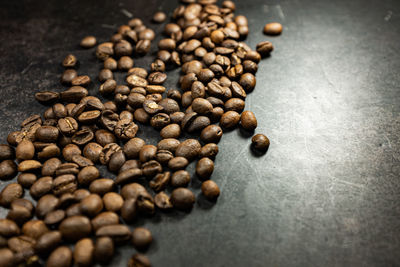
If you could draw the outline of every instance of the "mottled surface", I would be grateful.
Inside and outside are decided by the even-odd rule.
[[[223,136],[213,178],[220,186],[223,193],[215,206],[201,199],[191,213],[158,214],[152,218],[138,221],[134,226],[144,225],[153,231],[155,242],[147,253],[155,266],[400,266],[400,57],[399,51],[400,35],[400,6],[397,0],[372,1],[368,0],[274,1],[257,0],[238,2],[238,12],[248,16],[251,33],[247,41],[253,47],[261,40],[271,40],[275,46],[274,54],[260,64],[256,90],[246,100],[246,109],[254,110],[260,126],[256,131],[270,136],[271,146],[265,157],[255,157],[249,150],[250,140],[236,130]],[[101,41],[107,40],[117,25],[128,21],[125,10],[145,20],[146,24],[160,32],[161,26],[150,24],[151,15],[158,9],[169,12],[176,6],[176,1],[103,1],[73,1],[16,0],[0,2],[0,96],[0,127],[1,141],[5,142],[7,133],[16,129],[23,118],[45,109],[32,98],[35,91],[48,89],[63,90],[58,81],[62,68],[59,63],[67,53],[74,53],[82,63],[78,73],[89,74],[94,80],[101,65],[90,52],[77,47],[82,36],[93,34]],[[281,21],[285,28],[281,37],[265,37],[262,33],[263,24],[272,21]],[[119,249],[112,266],[125,266],[127,258],[135,249],[127,246]],[[158,134],[140,131],[140,136],[155,143]],[[169,88],[176,85],[177,71],[168,80]],[[150,57],[137,61],[136,65],[152,62]],[[192,186],[198,196],[200,184],[196,180]],[[97,82],[89,91],[94,94],[98,86]],[[0,215],[5,217],[6,211],[1,207]]]

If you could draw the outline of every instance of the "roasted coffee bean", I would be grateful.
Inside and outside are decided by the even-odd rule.
[[[188,139],[180,143],[176,149],[175,154],[178,158],[178,156],[184,157],[190,161],[197,157],[201,147],[200,143],[197,140],[193,139]]]
[[[211,112],[213,108],[212,104],[206,99],[202,98],[195,98],[192,103],[192,105],[193,111],[199,114],[207,114]]]
[[[253,112],[249,111],[244,111],[241,115],[240,122],[242,127],[247,130],[250,131],[254,131],[257,127],[257,120]]]
[[[73,86],[63,92],[60,93],[60,96],[63,101],[69,103],[78,103],[80,100],[88,95],[88,90],[83,87],[79,86]]]
[[[156,175],[156,174],[161,172],[162,171],[162,167],[159,162],[158,162],[154,160],[150,160],[142,164],[142,169],[143,175],[145,175],[147,177],[152,177]]]
[[[73,254],[74,262],[77,266],[92,266],[92,262],[94,261],[93,255],[94,257],[94,246],[93,241],[89,238],[83,238],[76,243]]]
[[[117,67],[117,62],[114,59],[110,58],[109,58],[104,62],[104,66],[105,68],[100,71],[98,77],[99,81],[104,84],[100,87],[100,93],[105,94],[111,93],[112,91],[112,82],[114,77],[112,72],[111,69],[114,69],[113,63],[115,62],[115,70]],[[106,83],[104,83],[108,80],[110,80],[110,82]]]
[[[75,155],[72,157],[72,161],[81,167],[81,168],[94,165],[94,164],[91,160],[80,155]]]
[[[5,160],[0,163],[0,180],[5,180],[13,178],[17,173],[17,166],[12,160]],[[22,161],[18,167],[19,172],[20,171],[28,171],[30,170],[39,168],[41,166],[40,162],[33,161],[29,160],[29,161]]]
[[[265,25],[263,30],[264,34],[269,35],[277,35],[281,34],[283,28],[281,24],[276,22],[272,22]]]
[[[171,114],[170,115],[171,123],[174,123],[179,125],[181,124],[183,119],[185,115],[185,113],[181,112],[175,112]]]
[[[89,185],[90,183],[98,178],[99,178],[100,174],[99,170],[94,166],[87,166],[80,170],[79,174],[78,174],[77,178],[80,185]]]
[[[256,79],[254,75],[250,73],[244,73],[240,78],[239,83],[243,88],[246,92],[251,92],[254,88],[256,84]]]
[[[185,92],[182,96],[181,103],[183,108],[186,108],[190,106],[193,100],[192,94],[191,91],[189,91]]]
[[[81,210],[80,212],[80,207],[79,203],[75,203],[75,204],[70,205],[66,210],[65,212],[67,217],[75,216],[79,216],[82,215]]]
[[[0,205],[4,207],[8,207],[13,201],[22,197],[24,192],[23,193],[23,189],[21,185],[17,183],[13,183],[6,185],[3,189],[0,194]]]
[[[130,199],[125,200],[122,207],[121,208],[121,216],[124,220],[128,222],[132,222],[136,219],[138,211],[137,203],[137,199],[135,198],[128,198]]]
[[[219,152],[218,145],[217,145],[213,143],[209,143],[207,144],[201,148],[199,155],[200,158],[207,157],[211,159],[214,159],[218,153]]]
[[[88,218],[84,216],[78,216],[80,215],[76,216],[72,216],[68,217],[62,221],[59,227],[59,231],[62,233],[63,237],[64,238],[69,241],[76,241],[82,238],[86,237],[90,234],[92,229],[91,224]]]
[[[179,105],[174,99],[168,98],[163,98],[158,104],[163,107],[164,112],[168,114],[174,113],[180,111],[180,109]]]
[[[60,103],[55,103],[57,104],[54,104],[52,108],[53,110],[53,112],[56,118],[63,118],[67,116],[67,110],[65,106],[64,105]]]
[[[16,223],[14,221],[7,219],[0,219],[0,235],[4,237],[8,237],[15,236],[20,234],[20,230]]]
[[[132,168],[127,170],[126,170],[119,173],[115,181],[116,184],[123,184],[132,182],[140,178],[143,174],[141,169],[136,168]]]
[[[103,195],[109,192],[114,190],[115,184],[113,180],[112,179],[104,178],[100,178],[102,179],[98,179],[92,182],[89,187],[89,191],[94,194]]]
[[[164,72],[166,68],[165,65],[165,64],[162,60],[158,59],[156,59],[151,65],[150,67],[152,72]]]
[[[51,226],[58,225],[66,216],[66,212],[63,210],[59,209],[50,212],[45,216],[44,221],[46,225]]]
[[[190,173],[184,170],[178,170],[172,174],[171,181],[171,186],[176,187],[187,187],[190,182]]]
[[[138,160],[127,160],[121,167],[119,170],[119,173],[121,173],[129,169],[141,168],[141,162]]]
[[[176,208],[180,210],[188,210],[192,208],[195,202],[195,197],[193,193],[193,192],[188,189],[184,188],[178,188],[174,190],[173,191],[171,195],[171,202],[175,208]]]
[[[36,207],[36,216],[39,218],[43,218],[50,212],[54,210],[58,207],[59,203],[59,199],[55,196],[51,194],[49,194],[42,196],[38,201]]]
[[[169,161],[170,160],[174,157],[172,152],[171,152],[167,150],[158,150],[156,156],[156,160],[160,163],[166,165]]]
[[[208,181],[203,182],[201,188],[201,190],[203,194],[207,199],[212,200],[216,200],[219,196],[220,194],[220,190],[218,186],[215,182],[211,180],[206,180]]]
[[[79,189],[74,192],[74,197],[76,201],[80,202],[82,200],[86,197],[90,195],[90,192],[88,190],[84,189]]]
[[[259,152],[264,153],[268,150],[270,143],[269,138],[262,134],[257,134],[252,137],[252,148]]]
[[[156,157],[157,147],[153,145],[143,145],[139,152],[139,157],[141,162],[146,162],[155,158]]]
[[[63,61],[62,64],[65,68],[72,68],[76,66],[78,62],[77,58],[74,55],[70,54],[66,56]]]
[[[149,40],[139,40],[136,45],[136,53],[139,55],[144,55],[148,53],[150,49],[151,43],[151,41]]]
[[[116,81],[113,79],[107,79],[104,83],[100,85],[99,90],[99,92],[103,95],[108,95],[114,92],[115,89],[117,85]]]
[[[218,143],[221,138],[223,134],[222,128],[216,125],[210,125],[208,126],[202,130],[200,137],[201,140],[206,143]]]
[[[198,98],[203,99],[205,97],[206,93],[205,87],[203,83],[199,81],[194,81],[191,87],[191,95],[193,99],[197,99]],[[193,102],[192,103],[193,105]]]
[[[176,170],[185,169],[189,163],[189,162],[185,157],[181,157],[179,156],[172,159],[168,162],[168,167],[172,170]]]
[[[165,21],[167,17],[165,13],[160,11],[159,11],[155,13],[152,18],[153,22],[157,23],[161,23]]]
[[[139,39],[142,40],[150,40],[150,41],[154,40],[155,36],[155,34],[153,30],[148,28],[143,29],[145,30],[140,31],[139,35]]]
[[[0,248],[0,266],[7,267],[14,267],[16,263],[15,255],[14,254],[10,249],[6,248]]]
[[[76,70],[72,69],[66,69],[63,73],[60,79],[60,80],[62,84],[70,85],[73,79],[77,77],[78,75]],[[57,97],[58,99],[58,96]]]
[[[86,158],[90,159],[93,163],[97,163],[99,160],[99,158],[103,148],[102,146],[96,143],[89,143],[84,147],[83,152],[83,154]]]
[[[199,116],[197,117],[196,117],[187,129],[187,132],[191,133],[194,132],[200,131],[206,127],[210,125],[210,123],[211,123],[209,118],[205,116]]]
[[[16,172],[16,166],[14,162],[9,160],[6,160],[1,163],[0,164],[0,178],[5,179],[7,179],[7,177],[12,177],[16,174],[12,172]],[[21,162],[18,166],[18,171],[23,172],[33,171],[42,167],[42,165],[39,161],[33,160],[26,160]]]
[[[91,194],[80,201],[80,209],[82,213],[91,217],[93,217],[99,213],[100,213],[103,208],[103,204],[102,200],[100,196],[96,194]]]
[[[180,143],[180,141],[176,139],[172,138],[168,138],[160,141],[157,145],[157,149],[160,150],[167,150],[173,153],[175,153],[176,150]]]
[[[104,236],[105,237],[100,237],[96,239],[96,241],[94,251],[94,258],[98,263],[102,264],[106,264],[111,261],[112,258],[114,254],[114,245],[112,240],[110,237]]]
[[[139,157],[139,153],[145,144],[144,140],[143,140],[139,138],[132,138],[125,144],[123,150],[127,158],[137,158]]]
[[[264,57],[268,56],[273,50],[274,48],[271,42],[267,41],[264,41],[257,44],[256,49],[259,54]]]
[[[96,237],[110,237],[115,242],[119,243],[129,241],[131,238],[131,233],[128,227],[124,225],[120,224],[116,224],[112,225],[107,225],[100,228],[96,231]]]
[[[100,117],[101,113],[99,110],[90,110],[92,111],[88,111],[81,113],[78,117],[78,121],[84,124],[91,124],[96,122],[99,117]]]
[[[121,139],[130,139],[134,138],[139,128],[138,127],[136,124],[128,119],[122,119],[118,121],[114,129],[114,131],[117,137]]]
[[[83,38],[80,43],[80,46],[87,49],[90,48],[94,47],[96,45],[97,41],[95,37],[93,36],[87,36]]]
[[[67,174],[59,176],[55,179],[54,179],[52,188],[53,192],[56,196],[59,196],[65,193],[72,193],[77,189],[77,185],[75,176],[70,174]],[[34,187],[32,186],[31,190]]]
[[[15,158],[15,153],[14,148],[6,144],[0,144],[0,161],[7,160],[11,160]]]
[[[133,67],[134,63],[134,61],[131,57],[127,56],[123,56],[118,60],[117,67],[118,65],[118,69],[126,71]]]
[[[100,129],[95,132],[95,134],[96,142],[102,146],[104,146],[110,143],[115,143],[117,140],[114,134],[108,131],[109,130]]]
[[[186,111],[188,112],[186,113],[181,122],[181,126],[182,130],[187,131],[187,130],[191,125],[193,122],[198,116],[199,115],[195,112]]]
[[[220,126],[227,129],[231,129],[233,128],[239,123],[240,117],[239,113],[238,113],[235,111],[226,111],[222,116],[220,122]]]
[[[129,56],[132,54],[133,50],[132,46],[129,41],[124,40],[120,40],[120,41],[114,44],[114,52],[117,57],[128,56]]]
[[[166,126],[170,123],[170,118],[168,114],[164,113],[160,113],[156,114],[151,118],[150,123],[151,126],[156,129],[161,129]]]
[[[32,238],[37,239],[44,234],[50,231],[42,220],[32,220],[27,222],[23,225],[22,230],[23,234]]]
[[[148,248],[153,240],[151,232],[147,229],[142,227],[137,227],[132,233],[132,242],[134,247],[139,250],[144,250]]]
[[[177,138],[180,136],[181,132],[180,126],[177,124],[170,124],[166,126],[160,131],[160,135],[163,139],[170,138]]]
[[[172,208],[173,206],[171,202],[170,203],[170,198],[166,193],[162,192],[161,192],[157,194],[154,199],[155,204],[159,209],[164,210],[168,210]]]
[[[81,86],[85,87],[89,85],[91,82],[91,81],[90,77],[86,75],[81,75],[83,76],[78,76],[74,78],[71,82],[71,85],[76,86]]]
[[[198,177],[202,180],[204,180],[209,179],[213,172],[214,168],[214,162],[210,159],[206,157],[203,158],[202,158],[197,162],[196,169],[196,173]]]
[[[225,102],[225,110],[228,111],[235,111],[239,113],[241,113],[243,111],[245,104],[245,103],[242,99],[238,98],[232,98]]]
[[[36,241],[30,237],[22,235],[21,236],[15,237],[11,237],[8,241],[8,246],[13,252],[17,253],[21,253],[29,250],[33,250],[33,248],[35,244]]]
[[[128,74],[130,74],[138,76],[145,79],[147,78],[148,73],[146,69],[142,68],[135,67],[135,68],[130,69],[128,72]]]
[[[58,141],[57,140],[59,135],[59,132],[57,128],[52,126],[42,126],[37,129],[35,134],[36,140],[44,142],[49,142],[49,143]]]
[[[124,201],[122,197],[118,194],[114,192],[109,192],[105,194],[104,193],[103,199],[104,207],[107,211],[118,212],[122,208]]]
[[[37,180],[37,176],[35,174],[29,173],[21,173],[18,177],[17,181],[18,181],[19,184],[25,188],[29,189],[36,181]]]
[[[121,148],[118,144],[114,143],[110,143],[105,146],[100,154],[99,161],[100,159],[101,164],[106,165],[108,164],[113,154],[121,150]]]
[[[142,106],[143,104],[146,99],[145,96],[139,93],[130,93],[128,96],[127,101],[128,105],[129,105],[133,108],[143,107]]]
[[[79,166],[75,163],[62,163],[57,169],[55,173],[56,176],[64,175],[66,174],[70,174],[75,175],[79,173]]]
[[[167,172],[163,173],[157,174],[153,180],[149,182],[149,186],[156,192],[158,192],[164,190],[169,183],[171,175],[170,172]]]
[[[164,108],[156,103],[155,101],[151,100],[145,100],[143,103],[143,107],[144,109],[147,113],[152,115],[162,111]]]
[[[161,39],[158,44],[158,45],[159,50],[164,50],[171,51],[175,49],[176,48],[176,44],[175,40],[174,40],[170,38],[164,38],[166,39]]]
[[[58,120],[58,127],[61,133],[68,136],[73,135],[78,129],[78,124],[74,118],[70,117],[65,117],[67,118],[62,118]]]
[[[69,144],[63,148],[62,153],[63,156],[65,160],[70,161],[72,161],[72,157],[75,155],[81,155],[82,152],[78,146],[74,144]]]
[[[45,233],[38,238],[34,247],[35,248],[35,252],[41,254],[47,254],[49,253],[56,247],[60,244],[62,240],[62,236],[60,231],[52,231]]]
[[[38,152],[37,155],[38,159],[42,160],[47,159],[53,157],[58,157],[60,154],[60,150],[58,146],[54,144],[46,144],[46,146],[41,150],[43,151]]]
[[[46,263],[46,267],[70,267],[72,264],[72,253],[71,249],[66,246],[60,246],[53,251],[48,258]]]
[[[39,179],[31,186],[30,191],[30,195],[34,198],[39,198],[44,195],[50,192],[52,192],[51,191],[53,187],[53,181],[52,177],[47,176]]]
[[[136,253],[138,254],[135,254],[129,259],[127,267],[150,267],[151,265],[150,261],[145,255]]]

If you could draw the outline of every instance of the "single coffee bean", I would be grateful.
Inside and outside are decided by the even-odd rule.
[[[35,174],[29,173],[21,173],[18,177],[17,181],[18,181],[19,184],[25,188],[29,189],[36,181],[37,180],[37,176]]]
[[[206,143],[218,143],[221,138],[223,134],[222,128],[216,125],[210,125],[208,126],[202,130],[200,137],[201,140]]]
[[[72,253],[71,249],[66,246],[60,246],[53,251],[48,258],[46,263],[46,267],[68,267],[72,266]]]
[[[47,254],[49,253],[62,242],[62,237],[61,232],[57,231],[51,231],[46,233],[45,233],[37,239],[35,246],[35,252],[41,254]]]
[[[80,155],[75,155],[72,157],[72,161],[81,167],[81,168],[94,165],[94,164],[91,160]]]
[[[111,78],[112,79],[107,79],[104,83],[100,85],[99,90],[99,92],[103,95],[108,95],[114,92],[115,88],[116,88],[117,84],[115,80]]]
[[[91,82],[91,81],[90,77],[86,75],[81,75],[83,76],[78,76],[73,79],[72,78],[71,85],[76,86],[81,86],[85,87],[89,85]]]
[[[42,196],[38,201],[36,207],[36,216],[39,218],[43,218],[49,213],[57,208],[59,204],[59,199],[55,196],[51,194],[49,194]]]
[[[76,66],[78,62],[77,58],[74,55],[70,54],[66,56],[63,61],[62,64],[65,68],[72,68]]]
[[[253,131],[256,129],[257,125],[257,120],[253,112],[249,111],[244,111],[241,115],[240,121],[243,128],[249,131]]]
[[[181,132],[180,126],[177,124],[170,124],[166,126],[160,131],[160,135],[163,139],[170,138],[177,138],[180,136]]]
[[[243,100],[239,98],[230,98],[229,100],[225,102],[225,110],[228,111],[235,111],[239,113],[240,113],[244,110],[245,104],[244,100]]]
[[[143,30],[139,32],[139,39],[142,40],[150,40],[150,41],[154,40],[155,36],[155,34],[153,30],[148,28],[144,28]]]
[[[104,237],[106,236],[112,238],[114,242],[119,243],[125,242],[130,240],[131,238],[131,233],[128,227],[124,225],[120,224],[115,224],[113,225],[107,225],[100,228],[96,231],[96,237]]]
[[[66,69],[63,73],[60,79],[61,83],[63,84],[70,85],[73,79],[77,77],[78,75],[76,70],[72,69]]]
[[[144,176],[148,177],[152,177],[156,175],[158,173],[162,172],[162,167],[160,163],[154,160],[150,160],[142,164],[142,171]]]
[[[120,172],[115,180],[115,183],[118,184],[123,184],[132,182],[142,177],[143,173],[141,169],[136,168],[133,168]]]
[[[277,35],[281,34],[283,28],[281,24],[276,22],[272,22],[265,25],[263,30],[264,34],[271,35]]]
[[[30,194],[32,197],[37,199],[46,194],[50,192],[52,192],[51,191],[53,187],[53,181],[52,177],[48,176],[46,176],[39,179],[31,186],[30,190]]]
[[[16,157],[15,156],[14,148],[6,144],[0,144],[0,161],[7,160],[12,160]]]
[[[264,153],[268,150],[270,143],[269,138],[262,134],[257,134],[252,137],[252,148],[259,152]]]
[[[108,192],[103,196],[103,200],[104,206],[107,211],[118,212],[122,208],[124,201],[122,197],[117,193],[113,192]]]
[[[125,200],[122,207],[121,208],[121,217],[127,222],[132,222],[136,219],[138,211],[138,203],[137,199],[133,198],[128,198],[130,199]]]
[[[180,143],[176,149],[175,154],[178,158],[178,156],[184,157],[190,161],[197,157],[201,147],[200,143],[197,140],[193,139],[188,139]]]
[[[188,189],[184,188],[177,188],[172,192],[171,197],[171,202],[175,208],[176,208],[180,210],[188,210],[192,208],[195,202],[195,197],[193,193],[193,192]]]
[[[156,103],[155,101],[151,100],[145,100],[143,103],[143,107],[144,109],[147,113],[152,115],[162,111],[164,108]]]
[[[174,207],[170,201],[170,197],[166,194],[167,193],[161,192],[157,194],[154,199],[155,204],[159,209],[164,210],[168,210]]]
[[[122,119],[118,121],[114,129],[114,131],[117,137],[121,139],[130,139],[134,138],[139,128],[138,127],[136,124],[128,119]]]
[[[104,68],[99,74],[99,78],[100,82],[104,82],[106,80],[111,78],[108,78],[113,76],[108,75],[110,74],[109,72],[103,74],[103,70],[106,69],[113,71],[117,69],[117,61],[114,59],[110,57],[111,58],[107,58],[104,62]],[[103,75],[106,74],[108,74],[107,75]],[[107,79],[104,79],[105,78]]]
[[[112,258],[114,254],[114,244],[111,238],[106,236],[102,237],[96,238],[96,241],[94,251],[94,258],[98,263],[102,264],[106,264],[111,261]]]
[[[70,174],[75,175],[79,173],[79,166],[75,163],[62,163],[56,170],[55,175],[58,176],[64,175],[66,174]]]
[[[206,127],[210,125],[211,122],[209,118],[205,116],[200,116],[196,117],[187,129],[187,132],[191,133],[194,132],[200,131]]]
[[[123,40],[121,40],[114,44],[114,52],[117,57],[128,56],[129,56],[132,54],[133,50],[132,46],[129,41]]]
[[[239,83],[243,88],[246,92],[251,92],[254,88],[256,85],[256,79],[254,75],[250,73],[244,73],[240,78]]]
[[[139,168],[140,170],[141,166],[141,162],[138,160],[127,160],[121,167],[119,171],[119,173],[121,173],[129,169],[134,169]]]
[[[193,111],[199,114],[207,114],[211,112],[213,108],[212,104],[207,100],[203,98],[195,98],[192,103],[192,105]]]
[[[155,158],[156,157],[157,147],[153,145],[145,145],[140,149],[139,156],[141,162],[146,162]]]
[[[274,48],[271,42],[267,41],[264,41],[257,44],[256,49],[259,54],[264,57],[268,56],[273,50]]]
[[[160,163],[164,165],[166,165],[169,161],[170,160],[174,157],[173,153],[167,150],[158,150],[156,156],[156,160]]]
[[[0,235],[4,237],[8,237],[15,236],[20,234],[20,230],[16,223],[14,221],[7,219],[0,219]]]
[[[74,216],[78,216],[82,215],[81,210],[80,212],[80,207],[79,203],[76,203],[71,205],[66,209],[65,213],[67,218],[68,217]]]
[[[175,123],[176,124],[181,125],[183,118],[184,120],[185,113],[181,112],[175,112],[171,114],[170,115],[171,123]]]
[[[69,241],[76,241],[83,238],[88,236],[91,233],[92,229],[91,224],[88,218],[84,216],[80,216],[78,215],[76,216],[72,216],[68,217],[62,221],[59,227],[59,231],[62,233],[63,237],[64,238]]]
[[[26,161],[22,161],[18,166],[18,171],[22,172],[26,172],[31,171],[38,169],[42,167],[42,165],[39,161],[33,160],[24,160]],[[7,168],[16,168],[15,162],[7,160],[5,161],[3,161],[0,165],[0,169],[1,171],[3,169],[1,165],[7,163],[10,167]],[[2,173],[0,170],[0,175]],[[5,167],[4,170],[6,170]]]
[[[203,182],[201,188],[203,194],[207,199],[212,200],[216,200],[219,196],[220,194],[220,190],[218,186],[215,182],[211,180],[206,180],[208,181]]]
[[[53,193],[57,196],[60,196],[65,193],[72,193],[77,189],[77,185],[75,176],[71,174],[64,174],[66,175],[61,175],[54,179],[52,189]]]
[[[50,143],[52,142],[56,142],[58,138],[59,134],[59,130],[55,127],[51,126],[42,126],[36,130],[35,136],[38,141],[46,142]]]
[[[34,245],[36,241],[30,237],[22,235],[21,236],[15,237],[11,237],[8,241],[8,247],[13,251],[16,253],[20,253],[25,252],[29,250],[33,250]]]
[[[150,66],[152,72],[164,72],[165,70],[165,64],[162,60],[158,59],[157,59],[151,64],[151,68]]]
[[[233,128],[239,123],[240,117],[239,113],[238,113],[235,111],[226,111],[222,116],[220,122],[220,126],[227,129],[231,129]]]
[[[196,173],[198,177],[202,180],[204,180],[209,179],[214,169],[214,162],[210,159],[206,157],[203,157],[205,158],[201,158],[197,163],[196,168]]]
[[[27,222],[22,226],[22,231],[24,235],[28,236],[34,239],[37,239],[44,234],[50,231],[42,220],[32,220]]]
[[[139,250],[146,250],[150,245],[153,239],[152,236],[151,232],[147,229],[142,227],[137,227],[132,233],[132,242],[134,247]]]
[[[165,21],[167,17],[165,13],[160,11],[159,11],[155,13],[152,18],[153,22],[157,23],[161,23]]]
[[[99,159],[101,164],[106,165],[108,164],[113,154],[123,149],[117,144],[115,143],[110,143],[105,146],[100,154],[100,155]]]
[[[192,94],[191,91],[188,91],[186,92],[182,95],[181,104],[183,108],[186,108],[190,106],[193,100]]]
[[[160,141],[157,145],[157,149],[160,150],[167,150],[173,153],[175,153],[175,152],[177,148],[180,144],[180,141],[176,139],[172,138],[168,138]]]
[[[161,129],[166,126],[170,123],[170,118],[168,114],[164,113],[160,113],[153,115],[153,116],[150,120],[150,124],[153,128],[157,129]]]
[[[151,41],[149,40],[139,40],[136,45],[136,52],[138,55],[142,55],[142,56],[148,53],[150,49],[151,43]]]
[[[128,71],[128,74],[132,74],[140,77],[144,79],[146,79],[148,74],[147,70],[143,68],[140,68],[136,67],[131,69]]]
[[[129,260],[128,263],[128,267],[150,267],[151,265],[150,261],[145,255],[136,253],[138,254],[134,254]]]
[[[189,161],[184,157],[178,156],[172,159],[168,162],[168,167],[172,170],[178,170],[185,169],[189,163]]]
[[[126,71],[133,67],[134,63],[134,61],[131,57],[127,56],[122,56],[118,61],[117,65],[118,69]]]
[[[22,161],[23,160],[29,160],[33,158],[35,154],[35,150],[34,146],[32,142],[28,140],[24,140],[20,142],[17,147],[15,153],[17,159]]]
[[[73,254],[74,262],[77,266],[92,266],[93,259],[94,253],[94,246],[93,241],[89,238],[83,238],[76,243]]]
[[[103,204],[102,200],[100,196],[96,194],[91,194],[83,199],[80,204],[80,209],[82,213],[87,215],[91,217],[93,217],[99,213],[100,213],[103,208]]]
[[[93,36],[87,36],[83,38],[80,43],[80,46],[87,49],[90,48],[94,47],[96,45],[97,41],[95,37]]]
[[[54,226],[59,224],[62,220],[63,221],[66,216],[66,212],[63,210],[60,209],[49,212],[44,218],[44,221],[46,225],[50,226]]]
[[[171,186],[176,187],[174,188],[181,187],[187,187],[190,182],[190,173],[184,170],[179,170],[175,172],[174,172],[171,178]]]
[[[0,193],[0,205],[4,207],[9,207],[9,206],[13,201],[22,197],[24,192],[22,187],[20,184],[16,183],[12,183],[7,185],[6,185]]]
[[[89,185],[90,183],[98,178],[99,178],[100,174],[99,170],[94,166],[86,166],[88,167],[84,167],[79,173],[77,177],[79,184],[84,185]]]
[[[114,134],[108,131],[109,130],[101,129],[100,129],[95,132],[95,134],[96,142],[102,146],[104,146],[110,143],[115,143],[117,140]]]
[[[139,138],[132,138],[125,144],[123,150],[127,158],[137,158],[139,157],[139,153],[145,144],[145,141]]]
[[[88,90],[83,87],[79,86],[73,86],[71,87],[65,91],[60,93],[60,96],[63,101],[69,103],[76,103],[80,101],[80,100],[88,95]]]
[[[86,158],[90,159],[93,163],[97,163],[99,160],[99,158],[103,148],[102,146],[96,143],[89,143],[84,147],[83,152],[83,154]]]
[[[114,190],[115,185],[114,180],[106,178],[100,178],[102,179],[98,179],[92,182],[89,187],[89,191],[94,194],[103,195],[106,193],[107,193]]]
[[[58,127],[61,133],[67,136],[70,136],[74,134],[78,129],[78,124],[74,118],[70,117],[65,117],[67,118],[62,118],[58,120]]]
[[[158,192],[164,190],[165,188],[169,183],[171,175],[170,172],[167,172],[163,173],[157,174],[153,180],[149,182],[149,186],[156,192]]]
[[[11,160],[5,160],[0,163],[0,180],[5,180],[13,178],[17,173],[17,165]],[[30,165],[28,164],[24,164],[23,167],[19,167],[21,166],[21,163],[18,167],[19,172],[20,171],[23,171],[28,170],[28,169]]]

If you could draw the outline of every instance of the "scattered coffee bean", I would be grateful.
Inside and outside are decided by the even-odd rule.
[[[281,24],[276,22],[272,22],[274,23],[269,23],[265,25],[263,30],[264,34],[271,35],[277,35],[281,34],[283,28]]]
[[[135,248],[140,250],[144,250],[148,248],[152,241],[153,240],[151,232],[147,229],[142,227],[138,227],[137,229],[136,227],[132,233],[132,242]]]
[[[150,261],[145,255],[141,254],[135,254],[129,259],[128,263],[128,267],[151,267],[151,265]]]
[[[161,23],[165,21],[167,16],[166,15],[164,12],[158,11],[160,12],[156,12],[153,16],[152,21],[153,19],[153,22],[157,23]]]
[[[257,44],[256,49],[259,54],[264,57],[269,55],[273,50],[274,48],[271,42],[267,41],[264,41]]]
[[[268,150],[270,143],[269,138],[262,134],[257,134],[252,137],[252,148],[253,148],[257,151],[264,153]]]
[[[215,182],[211,180],[206,180],[208,181],[203,182],[201,188],[201,190],[203,194],[206,198],[210,200],[214,200],[218,198],[220,194],[220,190],[218,186]]]
[[[195,202],[195,197],[193,193],[189,189],[183,188],[177,188],[172,192],[171,197],[171,202],[175,208],[179,209],[180,210],[188,210],[192,208]]]

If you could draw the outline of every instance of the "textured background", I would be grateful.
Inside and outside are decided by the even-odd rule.
[[[254,157],[249,149],[250,140],[241,134],[238,130],[225,134],[221,142],[213,178],[220,186],[222,194],[215,206],[200,199],[191,213],[158,214],[152,218],[138,221],[134,226],[143,225],[151,229],[156,240],[147,253],[155,266],[400,266],[400,260],[400,162],[400,34],[400,2],[395,0],[281,1],[260,0],[248,1],[237,2],[237,13],[248,15],[251,32],[247,41],[253,48],[261,40],[271,40],[275,46],[273,56],[260,62],[256,90],[247,98],[246,108],[255,112],[259,123],[257,131],[269,136],[272,143],[266,156]],[[107,40],[117,26],[128,21],[125,10],[144,20],[148,26],[159,32],[163,27],[150,24],[151,15],[159,9],[170,13],[176,5],[176,1],[135,1],[75,0],[69,1],[16,0],[0,2],[0,140],[5,143],[8,132],[16,130],[22,119],[32,114],[42,112],[45,108],[33,100],[33,94],[39,90],[63,90],[58,81],[63,68],[59,64],[67,53],[74,53],[81,62],[79,73],[89,74],[94,80],[101,65],[89,51],[79,49],[78,44],[83,35],[93,34],[101,41]],[[262,26],[269,21],[279,21],[285,26],[281,37],[267,37],[262,34]],[[134,248],[127,246],[119,249],[112,266],[124,266]],[[156,143],[157,134],[141,131],[139,136]],[[178,75],[176,70],[168,79],[168,87],[175,87]],[[149,57],[136,61],[136,65],[147,66],[153,59]],[[194,181],[192,186],[198,195],[199,182]],[[94,95],[98,87],[98,82],[89,88]],[[6,211],[0,207],[0,215],[5,217]]]

